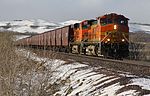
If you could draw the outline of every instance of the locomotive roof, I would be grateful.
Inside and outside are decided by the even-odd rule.
[[[88,20],[84,20],[80,23],[83,24],[85,22],[87,22],[92,21],[90,22],[94,21],[98,21],[95,19],[90,19]]]
[[[130,20],[123,15],[119,15],[115,13],[110,13],[112,14],[108,14],[101,16],[97,17],[97,19],[108,18],[124,18],[128,20]]]

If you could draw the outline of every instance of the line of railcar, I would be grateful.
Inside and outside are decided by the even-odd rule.
[[[65,27],[58,28],[54,30],[49,31],[36,35],[35,35],[25,38],[22,39],[17,41],[16,44],[16,45],[21,46],[26,46],[24,47],[29,46],[35,48],[40,48],[49,49],[55,51],[62,51],[69,52],[70,46],[70,44],[73,39],[74,34],[73,29],[73,25],[69,25],[67,26],[63,26]]]
[[[115,13],[110,13],[112,14],[108,14],[101,16],[97,17],[94,21],[94,19],[90,20],[85,20],[80,23],[75,23],[77,24],[70,25],[60,28],[59,28],[36,35],[26,38],[17,41],[17,45],[24,46],[28,46],[42,48],[48,49],[56,51],[61,51],[75,53],[81,54],[94,55],[108,57],[119,58],[123,58],[128,56],[129,50],[128,48],[129,44],[129,32],[128,21],[129,19],[122,15],[119,15]]]

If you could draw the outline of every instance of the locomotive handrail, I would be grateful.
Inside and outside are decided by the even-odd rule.
[[[123,34],[124,39],[125,38],[128,43],[129,43],[129,41],[125,36],[125,34]]]
[[[108,35],[107,35],[102,39],[100,43],[104,41],[110,34],[109,32]]]

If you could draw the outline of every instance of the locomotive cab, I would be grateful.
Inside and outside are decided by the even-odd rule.
[[[100,40],[102,48],[101,50],[104,55],[113,57],[118,58],[127,57],[129,52],[128,51],[128,47],[129,33],[128,20],[130,20],[122,15],[118,15],[114,13],[111,14],[107,14],[103,16],[97,18],[99,22],[99,26],[101,33],[101,40]]]

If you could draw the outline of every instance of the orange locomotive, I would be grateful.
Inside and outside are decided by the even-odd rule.
[[[114,13],[110,13],[112,14],[107,14],[103,16],[97,17],[97,20],[86,20],[81,22],[74,25],[74,42],[71,43],[71,49],[72,53],[76,53],[92,55],[101,55],[107,57],[111,57],[118,58],[127,57],[129,52],[128,47],[129,33],[128,20],[130,20],[122,15],[118,15]]]

